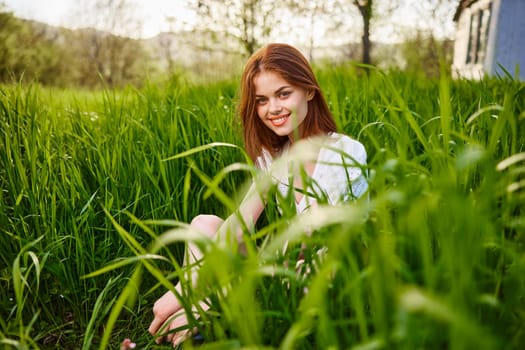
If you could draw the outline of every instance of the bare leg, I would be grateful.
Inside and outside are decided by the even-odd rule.
[[[149,327],[149,331],[152,335],[156,335],[160,328],[165,324],[167,320],[171,318],[176,314],[181,315],[170,321],[171,323],[163,329],[163,333],[187,325],[187,316],[182,312],[182,307],[180,303],[172,292],[168,291],[154,303],[153,309],[154,319]],[[199,215],[193,219],[190,226],[194,229],[207,235],[212,238],[216,235],[219,228],[224,221],[219,217],[212,215]],[[158,337],[155,342],[160,343],[165,340],[169,342],[173,342],[175,346],[191,335],[192,330],[185,330],[175,333],[171,333],[165,336]],[[203,254],[195,244],[188,243],[188,261],[185,261],[185,264],[192,264],[202,259]],[[180,293],[182,288],[179,282],[174,288]],[[205,307],[203,303],[201,307]]]

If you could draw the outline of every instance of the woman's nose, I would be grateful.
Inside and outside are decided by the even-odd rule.
[[[274,115],[278,115],[281,113],[282,109],[278,100],[273,98],[269,100],[269,110],[270,114]]]

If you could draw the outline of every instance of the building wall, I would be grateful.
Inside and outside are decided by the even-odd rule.
[[[503,74],[503,71],[499,68],[498,63],[504,66],[506,70],[515,77],[516,65],[519,65],[519,76],[521,80],[525,80],[525,0],[501,0],[502,3],[499,10],[498,23],[498,29],[494,45],[494,52],[490,60],[487,61],[487,70],[491,75],[498,74]]]
[[[490,59],[488,55],[494,51],[490,46],[494,44],[497,24],[498,12],[501,1],[505,2],[505,0],[479,0],[463,10],[456,24],[456,35],[454,49],[454,56],[452,70],[454,77],[463,77],[469,79],[480,79],[489,71],[487,63]],[[470,27],[472,14],[482,9],[489,8],[487,7],[492,6],[491,22],[489,26],[487,45],[487,53],[481,62],[473,63],[467,63],[467,58],[469,50]]]
[[[485,74],[496,75],[502,75],[504,71],[497,65],[500,64],[514,76],[517,64],[520,70],[519,76],[521,80],[525,80],[525,0],[479,0],[463,10],[456,24],[456,33],[452,71],[455,77],[462,77],[470,79],[481,79]],[[482,9],[486,8],[491,4],[492,8],[487,38],[486,51],[482,60],[476,63],[467,63],[471,20],[471,15]]]

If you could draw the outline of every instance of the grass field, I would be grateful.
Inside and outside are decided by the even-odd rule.
[[[34,86],[0,86],[0,344],[7,349],[69,349],[118,348],[123,338],[130,337],[140,349],[171,348],[155,344],[147,332],[153,303],[180,275],[185,242],[195,240],[209,251],[201,269],[199,286],[186,292],[187,305],[208,295],[213,310],[200,316],[205,349],[259,348],[304,349],[522,349],[525,343],[525,85],[508,77],[471,81],[429,80],[396,72],[375,71],[367,78],[346,67],[317,69],[318,77],[340,129],[367,146],[371,197],[339,207],[321,208],[300,219],[285,211],[281,217],[271,200],[255,234],[247,237],[248,254],[239,256],[234,249],[195,238],[183,225],[200,213],[230,214],[253,169],[243,152],[239,124],[236,118],[237,80],[196,86],[177,79],[164,86],[151,85],[139,90],[89,92],[56,90]],[[307,243],[306,265],[313,273],[296,275],[294,261],[299,243]],[[288,240],[291,248],[286,256],[274,253]],[[329,249],[321,262],[315,253],[321,246]]]

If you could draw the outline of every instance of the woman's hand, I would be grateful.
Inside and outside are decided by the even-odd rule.
[[[154,303],[153,310],[154,318],[149,328],[150,333],[155,336],[164,324],[168,320],[178,313],[183,313],[182,306],[175,295],[172,291],[168,291]],[[181,326],[187,323],[185,315],[184,314],[171,321],[171,324],[163,329],[163,333],[167,333],[171,330]],[[160,336],[156,338],[156,343],[160,343],[164,340],[165,336]],[[166,338],[171,340],[173,337],[173,333],[167,335]]]
[[[155,341],[159,344],[164,341],[173,343],[175,347],[198,332],[197,327],[182,329],[176,332],[172,331],[188,325],[188,319],[184,309],[172,291],[168,291],[160,298],[156,301],[153,307],[154,320],[152,322],[149,328],[149,332],[155,336],[161,328],[163,333],[157,337]],[[205,311],[209,309],[208,303],[201,301],[199,304],[200,309]],[[196,317],[198,316],[198,311],[195,305],[192,309]],[[179,284],[175,287],[178,291]]]

